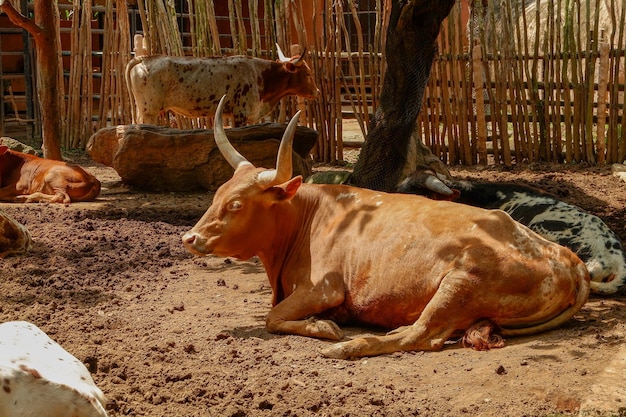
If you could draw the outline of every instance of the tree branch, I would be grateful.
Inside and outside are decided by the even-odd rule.
[[[38,37],[40,32],[41,32],[41,28],[34,23],[34,22],[23,15],[15,9],[11,3],[4,0],[0,0],[0,11],[4,12],[12,23],[17,26],[27,31],[34,37]]]

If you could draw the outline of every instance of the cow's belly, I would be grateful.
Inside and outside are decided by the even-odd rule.
[[[330,319],[338,323],[345,324],[364,324],[379,327],[387,330],[413,324],[418,319],[422,312],[424,307],[422,302],[416,303],[414,299],[407,300],[407,297],[381,297],[362,302],[358,296],[352,299],[352,294],[346,294],[347,298],[345,302],[340,306],[328,310],[319,316]]]
[[[355,245],[349,256],[342,259],[345,290],[344,304],[327,312],[328,317],[341,323],[361,323],[389,329],[414,323],[437,291],[446,267],[452,258],[443,258],[433,263],[428,271],[413,264],[416,260],[416,252],[423,252],[427,250],[422,242],[409,236],[394,243],[375,245],[370,241],[370,247],[364,251],[361,245]]]
[[[211,103],[198,103],[194,106],[184,107],[177,103],[166,103],[164,110],[170,110],[178,114],[185,116],[194,118],[197,117],[209,117],[215,115],[216,107]]]

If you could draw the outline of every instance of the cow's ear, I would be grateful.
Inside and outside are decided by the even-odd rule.
[[[290,199],[294,196],[301,185],[303,181],[302,176],[297,176],[284,183],[275,186],[271,188],[271,189],[275,196],[275,201],[285,201]]]
[[[452,193],[451,195],[447,195],[436,193],[432,193],[429,197],[434,200],[450,201],[454,201],[458,199],[459,198],[461,193],[460,191],[456,189],[451,189]]]
[[[286,63],[285,64],[285,68],[288,72],[293,73],[294,73],[297,71],[297,67],[292,62],[288,62]]]

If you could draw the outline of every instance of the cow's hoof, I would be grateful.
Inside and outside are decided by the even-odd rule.
[[[348,342],[342,342],[334,344],[327,348],[321,351],[322,355],[328,358],[339,359],[348,359],[351,357],[346,353],[345,346]]]
[[[325,349],[322,349],[322,355],[323,355],[328,358],[335,359],[346,359],[342,356],[344,355],[343,348],[342,350],[340,345],[344,343],[337,343]]]
[[[315,337],[324,339],[335,340],[341,340],[344,336],[343,332],[335,322],[328,320],[321,320],[311,319],[307,325],[307,330],[309,334]]]

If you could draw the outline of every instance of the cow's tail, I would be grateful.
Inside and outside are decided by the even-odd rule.
[[[130,78],[130,73],[132,68],[143,61],[143,56],[136,56],[129,61],[126,67],[125,72],[125,79],[129,96],[131,107],[132,123],[137,123],[137,114],[136,105],[132,89]]]
[[[623,267],[619,272],[614,274],[610,277],[611,279],[605,282],[591,281],[591,289],[594,294],[601,295],[605,295],[626,294],[626,271]]]
[[[578,269],[580,270],[578,275],[579,279],[579,286],[574,303],[562,312],[550,320],[538,324],[523,328],[501,328],[500,333],[502,336],[509,337],[525,336],[543,332],[559,327],[572,318],[582,307],[587,301],[590,291],[590,277],[585,265],[581,263]]]

